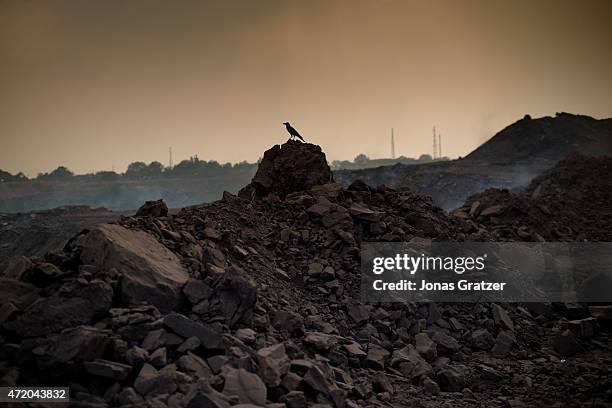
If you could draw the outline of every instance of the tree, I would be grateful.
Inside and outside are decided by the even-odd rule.
[[[63,181],[70,180],[74,175],[74,173],[64,166],[59,166],[59,167],[52,171],[48,176],[48,178],[52,180]]]
[[[0,171],[0,182],[6,182],[13,181],[13,176],[11,173],[1,170]]]
[[[196,165],[196,161],[192,159],[188,160],[183,160],[172,168],[172,174],[175,176],[185,176],[192,175],[195,171]]]
[[[366,164],[370,161],[369,157],[362,153],[362,154],[357,155],[354,160],[354,163],[360,165]]]
[[[428,154],[421,154],[418,160],[421,161],[432,161],[432,156]]]
[[[247,162],[248,161],[243,161],[236,163],[232,166],[237,169],[244,168],[252,167],[256,167],[256,164]]]
[[[16,181],[27,181],[28,179],[28,177],[22,172],[20,172],[13,176],[13,180]]]
[[[164,167],[161,163],[157,161],[153,161],[147,166],[146,173],[149,177],[154,178],[160,177],[163,171]]]
[[[94,178],[99,180],[106,181],[111,181],[118,180],[120,176],[116,172],[112,171],[100,171],[96,173],[95,172]]]
[[[146,174],[147,166],[144,162],[134,162],[130,164],[129,164],[127,169],[125,175],[130,178],[142,178]]]

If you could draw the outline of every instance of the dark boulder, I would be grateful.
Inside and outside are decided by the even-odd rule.
[[[147,201],[137,210],[136,216],[143,217],[148,216],[157,218],[158,217],[164,217],[168,215],[168,208],[164,201],[160,199],[161,200]]]
[[[105,330],[100,330],[90,326],[81,326],[73,328],[65,329],[61,333],[51,335],[40,343],[32,352],[35,353],[33,359],[38,369],[38,373],[46,379],[62,375],[80,370],[83,363],[89,361],[101,358],[108,349],[112,341],[112,332]],[[25,356],[23,349],[21,353]]]
[[[0,304],[9,303],[14,304],[17,308],[22,310],[26,308],[38,298],[39,289],[31,284],[8,278],[0,278]]]
[[[203,348],[218,350],[223,348],[223,343],[222,336],[214,330],[208,325],[202,324],[194,321],[181,314],[175,313],[171,313],[164,317],[163,324],[177,334],[185,338],[198,337]]]
[[[320,146],[312,144],[289,141],[282,145],[276,145],[266,151],[255,175],[250,184],[241,190],[238,195],[245,199],[261,198],[273,193],[283,198],[293,192],[309,190],[311,187],[328,183],[333,180],[332,174],[325,155],[322,151]]]
[[[45,298],[41,298],[30,305],[16,321],[4,324],[9,330],[13,330],[25,337],[39,336],[79,325],[93,323],[94,317],[103,315],[112,307],[113,291],[109,284],[99,280],[88,282],[80,280],[64,284],[55,294]]]
[[[225,318],[226,323],[231,327],[235,327],[239,323],[249,324],[253,315],[253,308],[257,299],[257,294],[255,282],[241,269],[236,267],[232,267],[220,279],[219,283],[216,285],[214,297],[218,299],[221,308],[220,312]]]
[[[78,238],[77,245],[81,252],[81,261],[86,264],[92,265],[101,273],[114,270],[121,276],[120,285],[120,295],[122,302],[128,305],[135,302],[146,302],[155,306],[162,312],[168,312],[175,309],[180,305],[182,297],[181,289],[190,277],[176,255],[162,245],[151,235],[142,231],[133,231],[119,225],[105,224],[100,224]]]

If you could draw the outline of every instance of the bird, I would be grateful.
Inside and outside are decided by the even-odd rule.
[[[284,122],[283,124],[285,125],[286,129],[292,138],[295,137],[299,138],[302,142],[306,142],[305,141],[301,135],[300,135],[296,129],[291,126],[289,122]]]

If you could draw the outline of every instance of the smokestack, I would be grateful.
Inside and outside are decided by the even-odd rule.
[[[169,168],[172,168],[173,166],[172,148],[170,145],[169,150]]]
[[[391,158],[394,159],[395,159],[395,149],[394,134],[394,130],[395,129],[391,128]]]
[[[437,145],[436,130],[434,125],[433,130],[433,157],[431,157],[435,160],[436,159],[437,151]]]

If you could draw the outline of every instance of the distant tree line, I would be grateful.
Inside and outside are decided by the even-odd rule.
[[[22,181],[28,180],[27,176],[26,176],[21,172],[18,173],[14,175],[6,171],[0,170],[0,182]]]
[[[14,175],[6,171],[0,170],[0,182],[9,182],[35,180],[44,181],[105,181],[128,180],[148,180],[166,178],[202,178],[214,176],[230,176],[235,172],[250,169],[254,170],[257,164],[244,161],[233,164],[229,163],[221,164],[215,160],[208,161],[200,160],[196,155],[171,167],[165,166],[156,160],[148,164],[141,161],[134,162],[128,165],[127,170],[123,173],[118,173],[114,171],[101,171],[80,175],[75,174],[63,165],[48,173],[40,173],[34,178],[29,178],[21,172]],[[336,160],[331,163],[332,170],[369,168],[373,167],[393,165],[398,163],[405,164],[414,164],[448,160],[448,157],[433,160],[430,154],[423,154],[418,159],[401,156],[395,159],[371,159],[364,154],[359,154],[351,161],[345,160],[341,161]]]
[[[0,182],[26,181],[30,180],[49,181],[103,181],[128,180],[144,180],[166,178],[192,178],[216,176],[231,176],[232,173],[249,169],[254,169],[257,163],[249,163],[245,161],[233,164],[229,163],[221,164],[216,161],[208,161],[200,160],[196,155],[187,160],[184,160],[172,167],[163,166],[160,162],[154,161],[148,164],[139,161],[129,164],[127,170],[123,173],[118,173],[114,171],[102,171],[80,175],[76,175],[65,166],[61,166],[48,173],[39,173],[37,177],[31,179],[21,172],[14,175],[6,171],[0,170]]]

